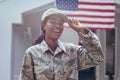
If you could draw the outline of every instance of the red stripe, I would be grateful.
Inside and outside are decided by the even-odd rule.
[[[95,22],[89,21],[80,21],[80,23],[93,24],[110,24],[108,25],[113,24],[115,23],[113,22],[99,22],[95,21],[97,22],[93,21]]]
[[[78,8],[79,11],[88,11],[101,12],[115,12],[115,10],[111,10],[105,9],[104,10],[100,9],[92,9],[82,8]]]
[[[105,3],[97,2],[83,2],[82,1],[78,2],[79,5],[83,4],[88,5],[109,5],[114,6],[116,4],[114,3],[109,3],[109,1]]]
[[[89,28],[93,30],[99,29],[102,30],[112,30],[116,28]]]
[[[89,28],[92,30],[100,29],[101,30],[112,30],[116,28],[112,27],[114,28],[110,28],[106,27],[108,28],[103,28],[97,27],[99,28],[94,28],[86,27]],[[70,26],[65,26],[65,28],[70,28]]]
[[[116,16],[100,16],[90,15],[86,15],[74,14],[67,14],[68,17],[83,17],[96,18],[114,18]]]

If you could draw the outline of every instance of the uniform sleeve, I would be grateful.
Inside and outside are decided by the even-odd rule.
[[[97,34],[95,34],[91,31],[87,29],[85,29],[86,34],[78,33],[79,35],[79,44],[83,47],[81,47],[77,49],[78,57],[78,62],[79,70],[89,68],[95,66],[99,64],[103,61],[104,58],[102,48],[99,40],[97,36],[95,35]]]
[[[25,54],[22,65],[22,67],[19,80],[34,80],[34,75],[32,74],[34,74],[33,70],[32,59],[30,54]]]

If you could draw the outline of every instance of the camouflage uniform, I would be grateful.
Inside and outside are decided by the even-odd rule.
[[[21,73],[20,80],[78,80],[78,70],[89,68],[97,65],[103,61],[103,55],[100,43],[98,38],[94,33],[89,30],[85,29],[87,34],[85,35],[81,33],[78,33],[79,37],[79,41],[80,45],[76,45],[71,43],[64,43],[59,40],[58,41],[58,46],[55,52],[52,52],[52,51],[48,46],[44,40],[39,44],[33,46],[27,49],[26,53],[24,57]]]

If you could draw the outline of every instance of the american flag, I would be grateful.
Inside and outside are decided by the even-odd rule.
[[[115,0],[56,0],[56,5],[57,9],[58,9],[65,14],[70,18],[74,19],[79,20],[81,24],[85,27],[99,29],[112,29],[114,28],[115,12]]]

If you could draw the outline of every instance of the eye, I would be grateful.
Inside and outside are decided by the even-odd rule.
[[[63,26],[63,22],[60,22],[59,25],[62,26]]]
[[[56,24],[56,23],[54,20],[50,20],[51,25],[52,24]]]
[[[51,22],[49,23],[56,24],[56,22],[54,21],[49,21]]]

